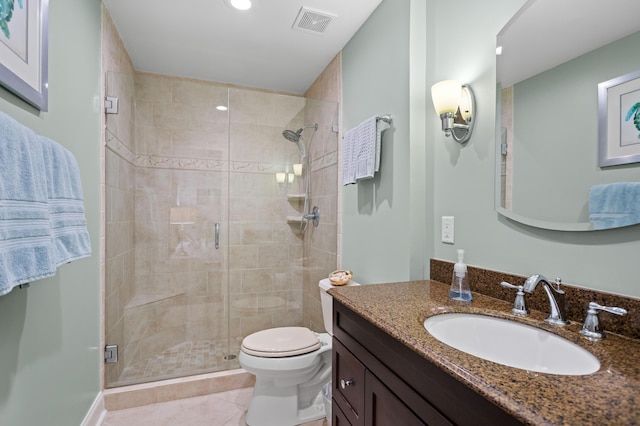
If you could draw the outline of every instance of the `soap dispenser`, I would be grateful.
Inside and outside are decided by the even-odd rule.
[[[451,286],[449,294],[449,298],[456,300],[468,302],[472,300],[472,296],[468,282],[467,267],[463,260],[464,254],[464,250],[458,248],[457,252],[458,260],[454,267]]]

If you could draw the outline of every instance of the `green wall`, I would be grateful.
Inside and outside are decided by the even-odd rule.
[[[457,248],[465,249],[467,262],[472,265],[523,275],[541,273],[551,278],[561,276],[566,283],[640,298],[640,284],[635,266],[640,248],[640,226],[603,231],[578,233],[542,230],[517,223],[498,215],[494,210],[495,138],[495,35],[525,1],[500,0],[474,1],[427,0],[424,21],[408,15],[407,5],[418,7],[414,1],[391,2],[386,0],[343,50],[343,109],[345,131],[381,108],[397,115],[392,145],[391,165],[385,163],[378,178],[371,183],[348,187],[343,192],[343,267],[351,268],[366,283],[414,278],[416,271],[409,263],[421,255],[455,261]],[[477,99],[477,117],[475,133],[464,147],[443,136],[427,90],[435,82],[452,78],[471,84]],[[411,88],[406,88],[408,52],[402,45],[410,34],[411,53],[421,43],[426,54],[424,78],[426,90],[413,86],[421,77],[411,75]],[[419,92],[423,92],[426,124],[401,119],[408,105],[416,105]],[[444,215],[455,216],[455,245],[440,243],[440,218]],[[420,141],[404,139],[419,133],[426,128],[424,173],[406,170],[407,163],[413,167],[422,153],[415,147]],[[427,231],[422,234],[415,219],[418,205],[424,205]],[[383,82],[388,89],[374,90],[364,82]],[[414,200],[420,192],[410,190],[414,185],[425,185],[421,200]],[[393,48],[380,45],[386,37],[392,40]],[[415,239],[415,234],[425,238],[422,246]],[[415,177],[425,180],[417,184],[410,181]],[[408,28],[410,23],[425,29]],[[379,196],[384,188],[382,202]]]
[[[100,34],[101,1],[97,0],[49,1],[49,110],[45,113],[38,112],[5,90],[0,88],[0,109],[35,131],[62,144],[74,154],[79,163],[85,199],[86,216],[92,241],[92,256],[60,267],[54,277],[34,282],[28,289],[15,289],[0,299],[0,424],[4,426],[31,425],[79,425],[100,390],[99,371],[99,294],[100,264],[99,260],[100,224]]]
[[[373,115],[390,113],[394,116],[392,128],[386,131],[383,137],[380,170],[372,179],[343,187],[343,250],[342,267],[353,270],[357,280],[364,283],[396,281],[409,279],[411,256],[410,200],[409,113],[410,66],[409,57],[409,0],[382,1],[367,21],[344,48],[342,57],[343,75],[343,128],[345,132]]]

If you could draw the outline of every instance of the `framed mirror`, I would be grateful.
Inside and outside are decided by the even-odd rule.
[[[586,1],[582,0],[528,0],[497,35],[496,183],[495,204],[498,213],[513,220],[539,228],[567,231],[583,231],[626,226],[640,222],[640,163],[636,160],[604,166],[599,162],[599,122],[609,122],[610,127],[621,125],[634,126],[633,118],[624,122],[628,110],[613,112],[599,110],[599,84],[623,80],[628,86],[623,88],[633,101],[640,100],[640,85],[637,91],[634,76],[640,69],[640,2],[633,0]],[[605,184],[607,191],[623,189],[625,209],[634,209],[625,220],[599,221],[596,195]],[[630,139],[631,149],[640,151],[640,139]],[[620,94],[608,89],[615,102]]]

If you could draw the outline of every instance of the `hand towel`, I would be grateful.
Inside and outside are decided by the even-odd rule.
[[[612,184],[596,185],[590,189],[589,200],[589,220],[594,224],[594,229],[604,229],[620,227],[640,223],[640,182],[621,182]]]
[[[55,271],[52,261],[53,250],[51,229],[49,217],[44,148],[34,133],[7,115],[0,112],[0,188],[0,296],[9,293],[15,286],[54,275]]]
[[[43,136],[39,136],[41,142],[44,147],[47,175],[48,206],[53,242],[53,254],[52,261],[55,267],[91,255],[90,239],[87,228],[83,202],[83,195],[78,166],[76,159],[68,150],[59,144]]]
[[[354,153],[356,141],[356,132],[349,131],[343,136],[342,147],[342,182],[344,186],[356,183],[356,178],[354,160]]]
[[[373,178],[375,171],[376,153],[377,117],[375,116],[362,122],[352,130],[356,133],[355,154],[356,180],[368,179]]]
[[[383,132],[391,127],[387,121],[381,119],[377,120],[376,127],[376,151],[375,168],[375,172],[378,172],[380,167],[381,148],[382,136],[382,132]]]

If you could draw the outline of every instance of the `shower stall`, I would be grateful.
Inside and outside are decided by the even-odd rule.
[[[105,75],[106,96],[117,99],[117,113],[106,114],[105,181],[105,339],[107,346],[117,346],[117,362],[106,363],[105,384],[111,387],[238,368],[237,355],[243,337],[258,330],[280,326],[305,326],[323,332],[317,281],[336,268],[337,236],[337,110],[337,103],[167,76],[110,72]],[[311,222],[313,205],[323,214],[315,227]],[[275,177],[283,172],[284,183]]]

